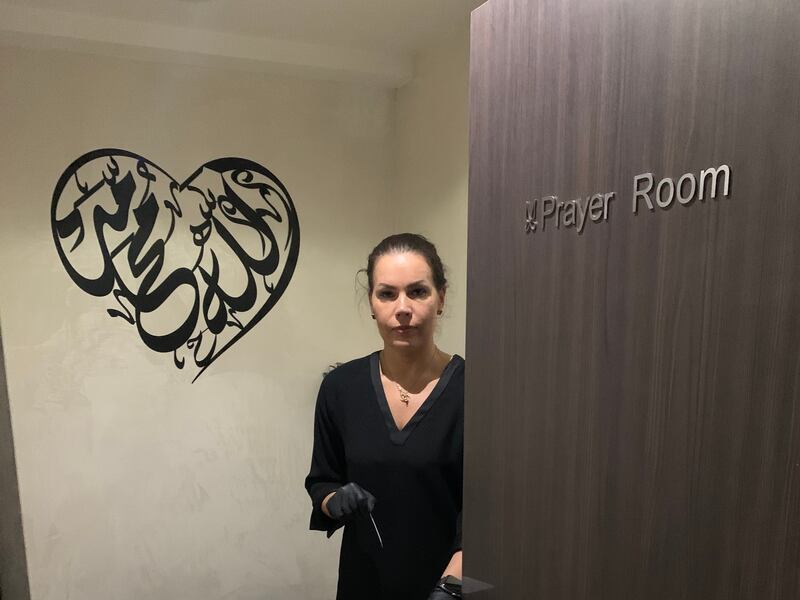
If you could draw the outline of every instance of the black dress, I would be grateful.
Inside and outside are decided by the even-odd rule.
[[[329,537],[341,524],[325,515],[320,508],[322,500],[331,492],[348,482],[354,482],[374,495],[377,501],[373,515],[383,542],[382,548],[369,516],[345,524],[340,554],[337,600],[426,600],[456,550],[460,549],[460,515],[462,504],[464,359],[454,354],[431,393],[404,428],[398,431],[390,411],[380,378],[379,351],[341,365],[326,376],[320,388],[315,411],[314,444],[310,471],[304,483],[312,501],[310,529],[327,531]]]

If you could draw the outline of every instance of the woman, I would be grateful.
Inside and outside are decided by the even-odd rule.
[[[317,399],[311,469],[304,483],[312,501],[311,529],[327,531],[328,536],[345,525],[340,555],[337,600],[434,600],[460,597],[461,560],[460,521],[462,501],[464,360],[456,355],[451,356],[436,347],[433,338],[438,316],[443,312],[447,284],[442,263],[433,244],[417,234],[396,234],[385,239],[369,254],[367,272],[370,308],[383,342],[383,349],[337,367],[323,379]]]

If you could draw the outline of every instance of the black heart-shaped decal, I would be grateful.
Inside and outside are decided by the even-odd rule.
[[[299,253],[299,223],[291,197],[283,184],[265,167],[244,158],[220,158],[204,164],[181,184],[149,160],[125,150],[99,149],[79,157],[61,174],[54,191],[51,210],[52,231],[58,254],[69,276],[86,293],[100,297],[111,296],[116,304],[106,312],[135,326],[144,344],[156,352],[172,353],[175,366],[184,368],[188,356],[198,370],[194,379],[260,321],[273,308],[291,281]]]

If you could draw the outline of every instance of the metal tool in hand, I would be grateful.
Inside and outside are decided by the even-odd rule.
[[[381,535],[378,529],[375,521],[371,512],[370,511],[369,516],[375,530],[381,549],[384,547]]]

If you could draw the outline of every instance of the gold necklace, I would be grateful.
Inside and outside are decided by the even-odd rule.
[[[399,393],[401,402],[405,404],[408,408],[410,399],[410,393],[403,388],[395,381],[395,385]],[[434,345],[434,358],[438,350]]]
[[[400,400],[408,407],[409,403],[410,393],[402,388],[396,381],[395,384],[400,395]]]

